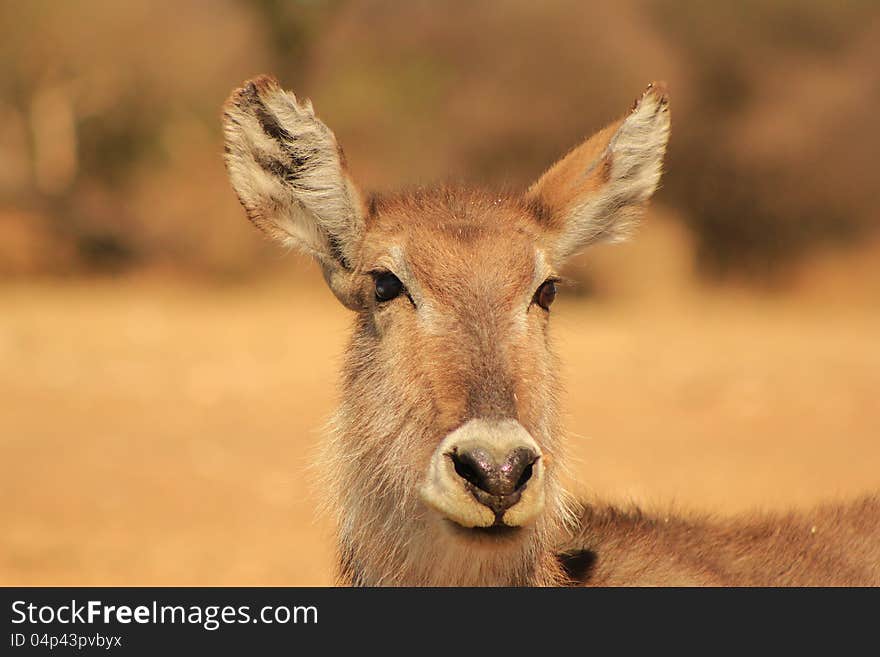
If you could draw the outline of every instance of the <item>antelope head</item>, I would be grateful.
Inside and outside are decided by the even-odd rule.
[[[658,184],[671,121],[663,85],[651,85],[624,117],[595,134],[555,164],[520,196],[500,196],[469,190],[442,188],[366,200],[351,178],[335,135],[316,117],[309,101],[301,102],[269,77],[258,77],[233,93],[225,107],[226,166],[233,186],[251,221],[272,237],[315,257],[333,294],[356,315],[343,373],[342,398],[321,466],[324,487],[337,516],[341,582],[357,584],[552,584],[560,577],[550,550],[565,515],[565,499],[558,480],[563,458],[557,407],[556,364],[550,341],[551,314],[560,270],[567,258],[590,244],[624,238]]]

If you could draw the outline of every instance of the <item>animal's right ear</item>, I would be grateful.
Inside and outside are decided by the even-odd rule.
[[[357,249],[363,236],[365,211],[361,195],[348,174],[342,152],[333,133],[316,117],[310,101],[298,102],[293,93],[283,91],[273,77],[261,76],[247,82],[233,93],[224,105],[223,119],[226,167],[233,187],[250,220],[267,234],[284,244],[307,252],[318,260],[330,287],[343,304],[351,308],[358,308],[360,303],[350,277]]]

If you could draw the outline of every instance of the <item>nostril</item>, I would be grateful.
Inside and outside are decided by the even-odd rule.
[[[504,494],[499,488],[501,484],[499,477],[500,472],[489,454],[484,450],[478,447],[464,450],[454,449],[449,455],[452,460],[455,471],[459,476],[477,489],[481,490],[491,495]]]
[[[473,464],[465,460],[459,455],[457,451],[453,451],[450,456],[452,460],[455,472],[461,477],[478,488],[481,487],[482,477]]]
[[[524,487],[529,480],[532,476],[533,472],[534,461],[528,464],[523,470],[515,485],[515,490],[519,490]]]

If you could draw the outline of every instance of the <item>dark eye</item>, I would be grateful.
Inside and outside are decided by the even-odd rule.
[[[380,272],[374,274],[375,289],[376,299],[380,302],[390,301],[400,295],[404,289],[402,282],[392,272]]]
[[[534,302],[546,310],[549,310],[550,305],[552,304],[556,296],[556,281],[551,279],[544,282],[535,293]]]

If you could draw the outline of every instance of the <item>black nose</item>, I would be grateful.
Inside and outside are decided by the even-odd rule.
[[[499,518],[505,511],[519,501],[523,489],[532,475],[534,465],[539,457],[530,449],[521,446],[513,450],[499,463],[484,449],[476,447],[465,450],[454,450],[451,456],[456,473],[463,479],[470,484],[469,488],[478,501],[492,509]]]

